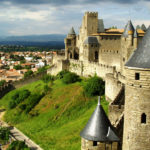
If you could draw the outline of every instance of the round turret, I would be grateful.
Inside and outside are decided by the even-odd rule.
[[[125,65],[126,78],[125,97],[125,106],[124,127],[123,146],[123,150],[135,150],[146,149],[148,150],[150,147],[149,137],[150,135],[150,105],[150,28],[149,28],[142,41],[138,47]]]

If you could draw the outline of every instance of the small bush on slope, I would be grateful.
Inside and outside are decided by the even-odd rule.
[[[80,81],[80,77],[74,73],[69,72],[65,74],[62,80],[65,84],[76,83],[74,82]]]
[[[7,149],[8,150],[32,150],[29,148],[28,147],[25,143],[26,142],[20,141],[13,141],[9,146]]]
[[[96,76],[92,77],[89,79],[88,80],[83,87],[84,89],[84,93],[85,91],[86,96],[90,97],[94,96],[103,95],[104,93],[105,88],[105,84],[103,80],[100,78]]]

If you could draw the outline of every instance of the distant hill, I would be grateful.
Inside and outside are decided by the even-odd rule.
[[[5,42],[3,41],[8,42],[8,41],[10,42],[15,41],[20,42],[24,41],[22,42],[42,42],[57,41],[64,41],[64,39],[66,36],[67,35],[59,34],[48,34],[46,35],[35,35],[19,36],[12,36],[4,37],[0,37],[0,42]]]
[[[64,39],[66,36],[67,35],[59,34],[48,34],[46,35],[36,35],[20,36],[12,36],[4,37],[0,37],[0,45],[15,45],[32,46],[42,46],[42,47],[44,46],[59,49],[63,49],[64,47]]]

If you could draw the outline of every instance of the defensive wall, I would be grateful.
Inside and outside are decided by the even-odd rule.
[[[79,75],[82,76],[86,77],[90,76],[94,76],[95,74],[104,79],[105,81],[105,77],[107,73],[114,73],[115,71],[115,67],[106,65],[100,64],[96,62],[82,61],[70,59],[69,62],[69,71],[74,72]]]
[[[44,72],[36,74],[24,79],[21,79],[21,80],[9,83],[7,83],[0,87],[0,98],[1,98],[6,94],[12,90],[17,89],[15,88],[19,88],[25,85],[36,81],[41,79],[43,76],[43,75],[47,74],[47,71],[44,71]]]

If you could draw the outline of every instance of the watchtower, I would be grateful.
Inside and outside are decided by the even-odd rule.
[[[150,137],[149,139],[150,131],[150,28],[148,28],[147,32],[138,46],[138,47],[134,52],[128,61],[125,66],[126,83],[125,90],[125,98],[124,124],[123,145],[123,150],[149,150],[150,148]]]
[[[99,98],[98,104],[97,106],[91,117],[88,122],[84,129],[81,131],[80,136],[82,137],[81,150],[114,150],[118,150],[118,145],[119,139],[117,135],[116,135],[112,126],[101,105],[100,102],[100,96]]]

